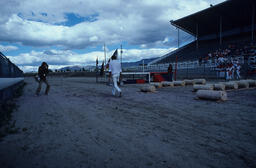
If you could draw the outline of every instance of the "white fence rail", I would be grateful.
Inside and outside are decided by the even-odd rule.
[[[202,67],[202,66],[206,68],[213,68],[217,67],[217,61],[216,59],[213,63],[211,60],[208,60],[208,61],[201,64],[199,64],[199,61],[194,61],[178,62],[177,65],[177,69],[192,69]],[[154,71],[167,71],[169,64],[172,64],[173,69],[175,69],[175,63],[171,62],[173,63],[158,64],[154,65],[143,66],[137,66],[126,68],[123,69],[126,71],[143,71],[141,72],[147,71],[145,72]],[[244,57],[242,56],[234,58],[241,64],[244,64]],[[249,61],[253,61],[256,60],[256,58],[252,59],[249,59]]]

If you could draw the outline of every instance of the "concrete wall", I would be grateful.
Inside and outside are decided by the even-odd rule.
[[[20,80],[15,83],[12,83],[12,85],[5,85],[8,86],[1,89],[0,90],[0,104],[5,102],[5,101],[14,97],[15,93],[16,93],[18,88],[22,86],[24,84],[24,80]]]
[[[198,68],[194,68],[188,69],[190,68],[177,70],[177,79],[189,79],[200,78],[213,79],[217,78],[217,71],[213,70],[215,69],[209,68],[202,67]]]

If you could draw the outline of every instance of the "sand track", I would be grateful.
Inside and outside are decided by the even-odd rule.
[[[124,96],[120,98],[111,96],[111,87],[101,84],[95,84],[95,78],[60,78],[50,78],[49,81],[52,87],[48,96],[42,95],[38,97],[34,96],[37,85],[31,78],[25,78],[27,83],[23,96],[18,99],[19,109],[13,113],[13,120],[16,120],[16,127],[20,129],[19,133],[6,136],[0,143],[0,167],[77,167],[156,167],[182,167],[194,167],[198,168],[213,167],[219,168],[224,167],[256,167],[256,89],[232,91],[227,93],[229,100],[225,102],[217,102],[194,100],[195,94],[191,92],[193,87],[161,88],[155,93],[144,93],[138,92],[140,85],[126,85],[122,88]]]

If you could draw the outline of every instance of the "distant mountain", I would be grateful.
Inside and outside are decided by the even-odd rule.
[[[71,72],[75,71],[79,71],[84,69],[85,70],[91,70],[95,68],[95,66],[79,66],[75,65],[77,66],[69,66],[58,69],[60,71],[73,71]]]
[[[95,68],[95,66],[79,66],[75,65],[77,66],[69,66],[58,69],[60,71],[73,71],[71,72],[83,70],[83,68],[86,70],[93,71]],[[136,66],[142,65],[143,64],[143,60],[144,60],[144,64],[146,65],[150,62],[158,58],[151,58],[149,59],[143,59],[139,61],[135,62],[124,62],[122,63],[122,67],[125,68]],[[99,64],[99,68],[101,68],[101,64]]]
[[[68,70],[73,71],[77,71],[83,68],[82,66],[68,66],[66,67],[60,68],[59,70],[67,71]]]

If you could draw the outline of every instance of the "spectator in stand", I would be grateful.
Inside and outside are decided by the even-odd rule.
[[[231,64],[227,64],[226,69],[226,80],[231,80],[232,68]]]
[[[237,62],[239,61],[235,61],[234,65],[235,71],[236,79],[240,79],[241,78],[240,75],[240,71],[241,67],[239,63]]]
[[[235,68],[233,63],[231,61],[230,66],[230,79],[234,80],[232,79],[234,79]]]
[[[212,63],[213,62],[213,58],[212,60],[213,56],[211,52],[209,52],[208,55],[208,61],[209,59]]]
[[[223,68],[224,62],[224,58],[223,57],[219,57],[218,60],[218,65],[221,67],[219,68]]]
[[[199,57],[199,64],[201,67],[202,61],[202,57]]]

